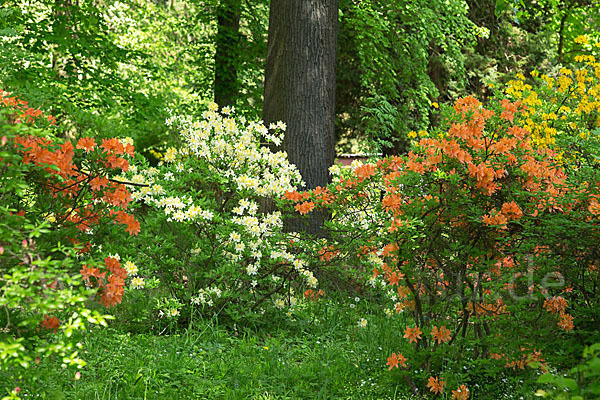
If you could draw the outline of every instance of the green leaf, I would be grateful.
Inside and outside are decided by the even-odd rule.
[[[554,383],[556,379],[556,378],[554,375],[547,373],[542,375],[537,379],[537,383]]]

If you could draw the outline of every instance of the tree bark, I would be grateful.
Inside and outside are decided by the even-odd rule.
[[[265,76],[263,119],[266,125],[280,120],[288,124],[283,146],[287,152],[290,161],[297,166],[306,184],[306,189],[311,189],[329,184],[329,174],[328,169],[334,162],[335,94],[335,83],[337,48],[338,12],[338,0],[271,0],[270,8],[268,42]],[[312,212],[309,224],[304,224],[297,220],[288,221],[287,228],[296,231],[300,230],[315,234],[322,234],[322,224],[326,217],[324,213]]]
[[[238,96],[238,81],[237,72],[240,62],[239,63],[240,52],[239,43],[240,35],[239,31],[241,3],[241,0],[221,0],[217,12],[217,20],[218,30],[216,40],[215,67],[214,94],[216,103],[221,107],[234,105],[235,101]]]

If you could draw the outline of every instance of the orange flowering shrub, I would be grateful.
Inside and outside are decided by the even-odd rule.
[[[140,227],[134,216],[126,211],[132,195],[120,180],[114,178],[115,174],[127,170],[133,153],[133,144],[115,139],[105,139],[98,145],[93,138],[82,138],[73,143],[52,137],[53,118],[0,89],[0,302],[4,309],[0,321],[4,329],[4,335],[0,345],[3,355],[0,361],[0,372],[4,378],[25,380],[38,370],[29,368],[33,361],[56,353],[66,366],[82,367],[86,363],[79,358],[77,344],[87,324],[106,324],[104,316],[85,308],[85,301],[96,291],[89,289],[97,284],[101,302],[108,307],[120,302],[123,291],[123,282],[127,274],[118,261],[109,257],[101,264],[88,254],[92,244],[90,238],[97,228],[111,222],[125,225],[129,234],[138,234]],[[80,276],[80,271],[84,276],[86,287]]]
[[[576,328],[577,320],[573,315],[581,301],[597,301],[588,297],[588,286],[578,292],[576,285],[599,281],[596,269],[588,268],[598,251],[595,245],[600,237],[598,215],[591,212],[600,192],[598,185],[571,180],[556,151],[535,144],[530,130],[526,126],[530,108],[522,101],[498,100],[485,107],[474,97],[465,97],[456,102],[443,130],[424,135],[406,156],[391,157],[344,171],[334,168],[334,183],[318,191],[286,194],[291,203],[314,204],[314,210],[328,209],[335,217],[326,224],[331,234],[330,246],[337,248],[340,259],[349,260],[367,273],[365,277],[367,285],[383,288],[390,302],[390,309],[410,320],[398,335],[404,339],[401,349],[407,367],[402,373],[414,392],[443,394],[445,382],[457,388],[449,394],[453,399],[468,399],[473,390],[464,376],[443,368],[450,356],[459,371],[468,364],[479,363],[482,367],[521,369],[528,365],[545,368],[545,353],[555,351],[547,339],[566,335]],[[589,237],[583,244],[572,237],[562,240],[566,226],[571,235]],[[389,369],[399,366],[398,356],[393,353],[388,360]],[[426,371],[416,377],[409,372],[416,369]],[[429,379],[427,386],[423,380],[424,373]]]
[[[133,215],[126,212],[132,197],[125,183],[112,177],[119,173],[129,171],[129,161],[134,155],[134,147],[129,140],[104,139],[98,144],[94,138],[86,137],[80,138],[75,145],[68,141],[61,142],[48,136],[37,136],[32,134],[14,135],[10,140],[4,136],[3,142],[8,146],[12,146],[18,156],[17,161],[6,162],[6,169],[14,165],[30,166],[25,177],[31,190],[23,198],[16,196],[10,199],[14,207],[20,209],[22,215],[32,214],[45,219],[56,233],[57,240],[66,239],[83,247],[80,251],[85,253],[89,250],[91,243],[87,238],[96,226],[110,222],[124,225],[128,234],[137,235],[140,230],[140,225]],[[98,275],[95,284],[99,285],[102,303],[108,307],[120,302],[123,292],[124,280],[128,274],[119,265],[106,263],[106,270],[102,276]],[[7,92],[0,91],[0,98],[3,105],[9,108],[9,120],[15,124],[23,123],[31,124],[41,119],[53,124],[55,120],[50,116],[44,116],[41,111],[28,107],[26,102],[10,96]],[[108,277],[104,276],[107,272],[111,273]],[[88,278],[86,283],[91,284]]]

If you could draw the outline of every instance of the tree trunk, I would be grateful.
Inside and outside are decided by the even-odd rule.
[[[557,54],[558,52],[558,60],[559,62],[563,62],[564,50],[564,38],[565,40],[564,33],[566,20],[568,19],[569,15],[569,9],[567,8],[564,12],[563,16],[561,17],[558,35],[559,35],[559,40]]]
[[[238,85],[237,70],[239,66],[240,51],[239,46],[239,29],[241,0],[221,0],[217,12],[217,20],[218,30],[216,40],[215,67],[215,75],[214,88],[215,102],[221,107],[234,105],[238,94]]]
[[[306,184],[307,190],[330,183],[328,169],[334,162],[335,87],[338,17],[338,0],[271,0],[270,8],[268,42],[265,76],[263,119],[266,125],[281,120],[287,124],[287,130],[283,146],[288,154],[289,160],[297,166]],[[322,234],[322,225],[327,215],[321,212],[313,212],[308,226],[297,220],[288,221],[287,226],[289,230],[300,230],[315,234]]]

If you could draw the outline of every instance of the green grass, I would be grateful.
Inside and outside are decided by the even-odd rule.
[[[131,399],[350,399],[412,399],[399,370],[387,371],[386,357],[401,346],[401,318],[387,318],[383,315],[364,315],[369,306],[363,303],[352,309],[346,304],[329,301],[310,306],[289,318],[284,315],[271,319],[258,329],[245,329],[221,326],[215,321],[195,320],[194,327],[178,334],[160,335],[145,333],[134,334],[125,332],[123,325],[89,331],[83,342],[83,358],[89,363],[81,372],[81,379],[74,380],[75,371],[61,368],[59,360],[45,360],[37,368],[43,368],[42,379],[33,387],[22,386],[24,393],[37,394],[37,398],[102,400]],[[363,316],[368,320],[367,328],[359,328],[356,321]]]

